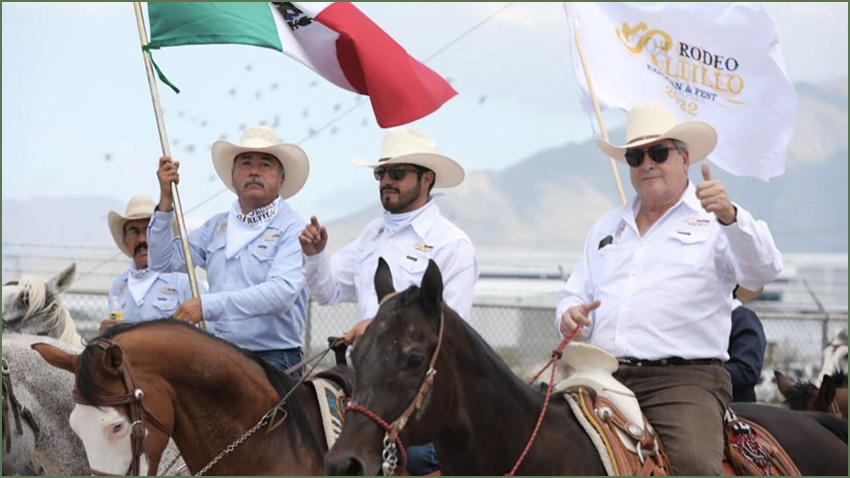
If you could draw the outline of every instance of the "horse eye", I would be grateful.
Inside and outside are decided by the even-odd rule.
[[[123,423],[119,423],[112,426],[112,433],[115,434],[117,434],[123,430],[124,425]]]
[[[413,370],[417,369],[421,366],[424,361],[424,357],[418,355],[414,355],[407,358],[407,368]]]

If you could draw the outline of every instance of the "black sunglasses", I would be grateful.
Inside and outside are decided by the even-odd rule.
[[[384,167],[376,167],[373,172],[376,180],[381,181],[386,171],[392,181],[399,181],[403,180],[408,172],[413,172],[418,174],[420,170],[414,167],[397,166],[388,168]]]
[[[663,145],[655,145],[645,150],[643,149],[628,149],[625,153],[626,162],[632,167],[637,167],[641,165],[644,159],[646,153],[655,162],[659,164],[665,162],[668,158],[670,150],[675,150],[676,148]]]

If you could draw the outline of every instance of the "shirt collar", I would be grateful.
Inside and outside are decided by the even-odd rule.
[[[695,212],[700,213],[704,211],[698,198],[697,198],[694,184],[688,179],[688,184],[682,195],[679,199],[667,212],[671,211],[679,207],[683,204]],[[636,194],[621,210],[621,218],[630,224],[634,224],[635,218],[640,210],[641,204],[640,200]]]
[[[412,226],[414,230],[420,238],[424,238],[440,214],[439,206],[431,198],[424,207],[426,209],[412,221]]]

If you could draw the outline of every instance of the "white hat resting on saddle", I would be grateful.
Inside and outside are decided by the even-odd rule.
[[[434,188],[450,188],[458,185],[463,181],[465,174],[463,168],[455,161],[437,152],[437,142],[428,135],[412,129],[393,129],[386,132],[382,146],[380,158],[376,164],[365,159],[355,158],[351,161],[357,166],[363,166],[373,168],[390,166],[396,164],[408,164],[415,165],[429,169],[434,172],[435,178]]]
[[[283,186],[279,189],[279,196],[284,199],[291,197],[297,193],[305,184],[309,173],[309,161],[305,152],[297,145],[280,142],[272,130],[265,126],[252,126],[245,131],[238,145],[221,140],[215,142],[212,147],[212,159],[216,172],[226,187],[235,192],[232,182],[232,174],[234,162],[237,155],[247,152],[266,153],[275,157],[283,167],[285,178]]]
[[[133,251],[128,248],[124,241],[124,227],[127,222],[135,220],[148,219],[152,216],[156,204],[153,199],[147,196],[135,196],[130,199],[127,205],[125,215],[123,216],[117,212],[111,210],[108,214],[108,223],[111,234],[116,244],[123,253],[129,257],[133,257]],[[172,224],[173,230],[177,233],[176,217]]]
[[[604,153],[622,163],[626,163],[625,154],[627,150],[665,139],[675,139],[685,143],[689,152],[690,164],[696,163],[706,157],[714,148],[717,142],[717,135],[715,129],[710,125],[701,121],[690,121],[679,123],[674,115],[657,103],[653,102],[646,105],[635,106],[628,114],[626,125],[626,144],[622,146],[616,146],[602,139],[597,140],[596,144]]]

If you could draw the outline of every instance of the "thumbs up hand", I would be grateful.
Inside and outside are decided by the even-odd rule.
[[[704,210],[714,214],[722,224],[727,225],[734,223],[736,221],[737,211],[735,207],[728,198],[724,187],[720,182],[711,178],[710,169],[707,161],[702,163],[702,174],[704,181],[697,186],[696,191],[697,198],[699,199]]]

